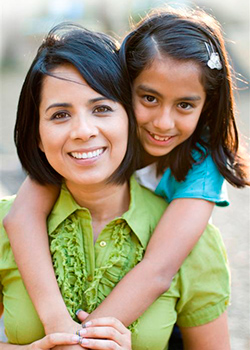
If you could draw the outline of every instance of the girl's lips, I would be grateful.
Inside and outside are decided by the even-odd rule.
[[[166,141],[170,139],[170,138],[174,136],[161,136],[148,131],[148,132],[155,140],[160,141]]]
[[[147,130],[146,129],[147,136],[148,134],[148,139],[155,144],[159,145],[163,145],[163,146],[167,145],[173,140],[176,135],[166,136],[161,136],[157,134],[155,134]]]

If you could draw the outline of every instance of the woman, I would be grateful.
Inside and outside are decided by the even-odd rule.
[[[135,142],[135,123],[130,110],[131,100],[126,77],[121,76],[121,70],[114,45],[106,38],[74,27],[61,34],[67,27],[53,30],[40,48],[25,81],[20,98],[16,126],[16,140],[19,156],[24,167],[31,176],[41,183],[64,183],[58,200],[50,216],[48,224],[51,252],[58,283],[68,310],[73,317],[79,306],[90,313],[108,295],[121,278],[141,260],[151,234],[166,207],[165,202],[137,184],[133,178],[128,182],[130,176],[134,170],[132,152]],[[174,278],[170,288],[147,310],[134,326],[135,331],[132,337],[133,349],[166,349],[176,319],[182,328],[185,346],[189,349],[218,349],[218,341],[221,349],[229,349],[225,310],[228,302],[228,274],[223,245],[217,231],[209,226]],[[3,244],[1,248],[5,263],[1,268],[1,283],[4,297],[3,302],[6,309],[5,321],[9,324],[15,324],[16,331],[12,332],[7,327],[7,335],[12,343],[27,344],[43,336],[44,330],[27,295],[21,296],[22,303],[14,305],[15,313],[21,306],[26,319],[19,320],[13,316],[7,295],[16,293],[16,287],[6,277],[11,263],[20,287],[24,293],[20,276],[15,266],[6,235],[2,229]],[[97,330],[94,326],[96,321],[91,321],[90,327],[86,327],[82,344],[88,348],[112,348],[109,342],[115,342],[118,348],[125,349],[129,347],[129,334],[119,328],[119,334],[112,332],[113,337],[107,336],[106,329],[116,325],[107,322],[106,327],[99,327],[95,337],[104,339],[91,340]],[[3,216],[10,209],[10,200],[2,204]],[[216,308],[217,318],[208,324],[209,316]],[[203,325],[198,328],[200,315],[202,309]],[[207,279],[212,273],[214,277],[212,282]],[[25,310],[29,307],[29,315]]]

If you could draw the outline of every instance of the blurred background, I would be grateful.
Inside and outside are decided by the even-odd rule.
[[[249,89],[248,83],[250,79],[250,11],[249,0],[229,0],[225,2],[216,0],[199,0],[192,2],[181,0],[175,2],[144,0],[9,0],[0,2],[0,62],[1,66],[0,101],[0,196],[14,194],[18,189],[25,176],[18,161],[13,140],[13,131],[18,97],[24,77],[45,34],[56,24],[64,20],[69,20],[79,23],[92,30],[103,31],[120,39],[128,32],[131,22],[135,22],[145,15],[150,9],[168,4],[175,6],[199,6],[215,16],[221,23],[226,41],[226,45],[232,59],[234,69],[236,70],[238,79],[235,94],[238,112],[237,119],[240,130],[245,134],[243,138],[249,151],[250,122]],[[228,208],[216,209],[212,220],[221,230],[228,253],[232,276],[232,297],[229,309],[229,324],[232,349],[242,350],[250,349],[250,231],[249,223],[250,205],[250,189],[236,190],[228,185],[231,204]],[[3,320],[0,320],[0,340],[4,340]]]

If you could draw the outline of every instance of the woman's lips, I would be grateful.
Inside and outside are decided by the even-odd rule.
[[[76,159],[90,159],[95,158],[99,156],[104,153],[105,149],[104,147],[102,148],[98,148],[94,150],[90,151],[82,152],[78,151],[74,151],[69,153],[70,155],[71,156]]]

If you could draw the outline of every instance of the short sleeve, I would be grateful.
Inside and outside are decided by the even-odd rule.
[[[0,303],[4,302],[3,301],[3,292],[2,277],[7,269],[11,266],[15,264],[13,254],[10,253],[11,249],[10,248],[10,244],[2,223],[3,219],[10,209],[11,205],[14,200],[14,196],[10,197],[7,197],[0,200]]]
[[[3,304],[3,287],[1,281],[1,275],[0,277],[0,304]]]
[[[178,316],[177,320],[177,324],[182,327],[193,327],[208,323],[219,317],[227,308],[229,304],[230,292],[230,276],[226,252],[222,239],[218,230],[212,225],[208,225],[202,236],[181,267],[179,272],[180,286],[180,297],[176,306]]]
[[[228,206],[229,204],[225,180],[219,172],[210,154],[208,154],[206,158],[201,162],[195,163],[189,171],[184,181],[178,182],[171,173],[170,169],[168,168],[163,175],[155,191],[156,194],[161,196],[169,202],[175,199],[182,198],[195,198],[202,199],[214,202],[218,206]],[[198,151],[193,151],[193,156],[195,160],[199,160],[200,155]]]

